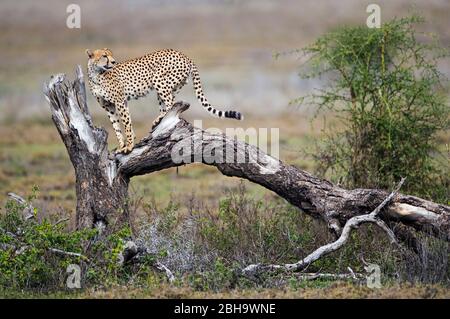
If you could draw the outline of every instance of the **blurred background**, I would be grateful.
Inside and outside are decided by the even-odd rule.
[[[119,60],[139,56],[161,48],[173,48],[185,52],[198,64],[207,94],[214,105],[232,106],[249,114],[264,116],[266,112],[277,113],[286,111],[289,101],[304,91],[312,88],[316,84],[300,80],[296,70],[299,63],[294,56],[283,56],[276,60],[273,54],[303,47],[328,30],[344,24],[364,25],[367,17],[366,8],[371,1],[346,0],[340,1],[324,0],[312,1],[290,0],[164,0],[97,1],[21,0],[2,0],[0,7],[0,36],[1,46],[0,93],[1,119],[7,121],[39,116],[48,119],[47,108],[41,92],[42,83],[51,73],[64,72],[71,76],[76,64],[86,65],[85,48],[110,48]],[[388,20],[395,16],[405,16],[414,9],[427,19],[426,29],[440,36],[443,44],[448,46],[450,42],[450,0],[425,0],[421,1],[397,0],[393,1],[375,1],[380,5],[382,20]],[[137,101],[131,106],[138,117],[146,116],[149,122],[156,112],[156,97]],[[81,9],[81,29],[66,28],[66,8],[71,3],[77,3]],[[183,97],[193,102],[192,87],[183,89]],[[91,105],[92,112],[101,111],[97,106]],[[202,110],[197,107],[193,107],[190,114]],[[444,71],[449,72],[448,66]]]
[[[336,1],[266,0],[141,0],[119,1],[1,0],[0,8],[0,201],[4,200],[8,191],[27,193],[35,183],[41,190],[43,204],[66,211],[70,215],[75,206],[73,171],[63,146],[51,122],[49,109],[42,93],[42,84],[54,73],[64,72],[72,78],[76,64],[87,65],[86,49],[109,47],[118,61],[138,56],[163,48],[173,48],[183,51],[195,61],[198,66],[206,94],[212,103],[222,109],[231,107],[245,114],[245,122],[217,121],[203,112],[194,96],[191,84],[184,87],[178,98],[189,102],[193,105],[185,115],[188,120],[204,119],[204,127],[212,126],[222,128],[230,126],[280,128],[281,158],[304,169],[311,169],[313,164],[303,153],[320,134],[322,123],[312,120],[312,109],[290,106],[289,101],[321,85],[319,80],[302,80],[298,75],[299,57],[291,54],[274,55],[302,48],[327,31],[341,25],[365,25],[367,17],[366,8],[371,1],[347,0]],[[178,175],[171,170],[135,179],[132,186],[133,192],[156,197],[157,201],[166,202],[173,196],[181,196],[194,190],[214,204],[221,189],[234,186],[237,180],[223,176],[214,169],[200,165],[181,168]],[[424,16],[427,21],[423,28],[438,35],[443,46],[450,47],[450,0],[424,0],[418,1],[396,0],[375,2],[380,5],[382,21],[405,16],[414,11]],[[158,111],[156,95],[152,94],[148,98],[130,102],[131,114],[139,139],[145,135]],[[68,29],[66,8],[71,2],[81,6],[81,29]],[[112,133],[111,127],[103,111],[88,92],[90,108],[97,124],[105,126]],[[256,186],[249,190],[265,196],[273,196]],[[450,65],[443,63],[440,70],[450,76]],[[114,134],[110,134],[110,148],[116,145]]]

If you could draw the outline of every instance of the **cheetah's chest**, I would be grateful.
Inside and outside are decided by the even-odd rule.
[[[101,87],[99,85],[96,85],[92,86],[92,91],[93,95],[98,97],[102,97],[106,95],[106,91]]]
[[[90,81],[90,85],[92,94],[96,97],[102,97],[102,98],[106,99],[108,98],[110,94],[107,91],[102,85],[94,83],[95,82]]]

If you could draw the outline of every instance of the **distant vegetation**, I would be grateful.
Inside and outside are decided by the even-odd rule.
[[[338,132],[326,128],[326,137],[314,156],[320,173],[339,181],[348,187],[389,188],[403,177],[407,177],[402,192],[415,194],[445,203],[449,201],[450,177],[450,163],[448,155],[439,150],[437,135],[441,131],[449,128],[450,107],[448,103],[448,82],[438,69],[438,62],[450,55],[430,36],[416,31],[415,26],[424,21],[419,16],[406,17],[383,24],[381,28],[345,27],[324,35],[302,51],[310,57],[306,65],[309,69],[302,74],[307,77],[327,76],[328,86],[312,94],[309,101],[320,108],[336,112],[344,128]]]

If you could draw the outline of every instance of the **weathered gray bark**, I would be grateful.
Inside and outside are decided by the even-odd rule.
[[[377,225],[386,232],[392,244],[398,245],[397,238],[393,232],[379,216],[378,216],[383,208],[390,203],[397,193],[400,188],[403,184],[405,179],[402,179],[396,189],[380,204],[370,213],[352,217],[346,222],[340,235],[337,240],[328,244],[321,246],[301,260],[295,263],[282,265],[272,264],[252,264],[243,269],[242,273],[246,276],[252,277],[263,271],[274,271],[278,270],[297,271],[301,271],[319,259],[339,249],[345,245],[350,237],[352,230],[357,229],[364,223],[372,223]]]
[[[78,227],[93,227],[97,225],[104,225],[111,229],[113,225],[121,225],[128,220],[128,210],[126,204],[128,182],[132,177],[197,161],[217,167],[222,174],[244,178],[273,191],[312,217],[324,220],[336,234],[340,234],[343,227],[350,218],[373,211],[389,195],[389,191],[373,189],[361,189],[347,190],[312,175],[291,165],[287,165],[262,152],[258,148],[224,135],[212,134],[196,128],[184,120],[179,118],[179,114],[190,106],[180,102],[169,112],[148,138],[139,142],[130,154],[114,156],[108,152],[106,130],[93,126],[86,104],[85,91],[81,68],[78,68],[76,81],[72,83],[63,82],[63,75],[55,76],[43,89],[50,103],[54,122],[65,144],[75,169],[77,181],[77,219]],[[380,218],[387,222],[396,222],[420,230],[428,230],[450,240],[450,207],[412,196],[398,194],[380,213]],[[227,161],[211,161],[222,154]],[[242,161],[228,161],[232,157],[246,159]]]
[[[78,228],[90,228],[94,227],[113,230],[121,226],[128,221],[127,196],[129,178],[125,175],[117,175],[115,159],[110,159],[107,142],[107,132],[102,128],[98,128],[93,125],[87,106],[85,88],[81,67],[77,67],[77,80],[70,83],[64,80],[64,75],[60,74],[53,76],[49,83],[44,84],[44,93],[51,106],[52,118],[65,145],[71,161],[75,170],[77,206],[76,211],[76,223]]]

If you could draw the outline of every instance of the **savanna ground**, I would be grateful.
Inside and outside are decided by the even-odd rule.
[[[224,176],[214,168],[199,164],[170,169],[133,179],[130,189],[134,232],[139,233],[139,226],[158,219],[158,224],[170,224],[169,228],[162,231],[161,244],[154,249],[166,249],[167,234],[183,227],[194,213],[212,221],[216,229],[208,233],[207,225],[202,224],[201,229],[205,237],[197,238],[198,243],[207,242],[208,248],[219,249],[219,255],[227,255],[226,250],[231,249],[230,254],[224,259],[237,260],[242,256],[245,261],[239,267],[265,258],[269,261],[294,261],[304,256],[320,245],[332,240],[324,226],[302,215],[271,192],[249,182]],[[0,292],[6,298],[38,297],[59,298],[450,298],[450,291],[447,284],[410,283],[397,280],[390,276],[383,279],[383,286],[380,290],[367,288],[364,280],[359,282],[316,279],[312,281],[303,281],[289,275],[284,278],[270,278],[254,287],[232,283],[227,270],[219,282],[210,283],[211,277],[198,284],[192,277],[175,285],[169,285],[161,274],[152,275],[137,285],[114,284],[75,291],[66,290],[54,292],[4,290]],[[38,197],[34,202],[40,218],[48,218],[54,222],[62,218],[69,218],[67,230],[74,230],[75,205],[76,201],[73,168],[53,125],[48,121],[27,120],[13,125],[5,125],[0,128],[1,161],[0,190],[5,202],[7,192],[11,191],[24,195],[29,194],[34,184],[39,187]],[[380,263],[389,274],[396,273],[393,260],[402,259],[389,244],[383,234],[377,234],[376,228],[365,228],[354,237],[348,247],[324,259],[307,271],[316,271],[348,273],[349,265],[354,271],[364,273],[362,255],[367,261]],[[320,138],[320,124],[305,117],[292,117],[290,113],[278,115],[270,120],[252,120],[256,127],[280,127],[280,156],[286,161],[306,170],[313,171],[314,163],[304,150],[313,149],[315,140]],[[249,224],[252,229],[238,227],[238,233],[230,233],[236,222],[223,217],[221,207],[231,198],[237,206],[243,205],[244,209],[229,209],[224,211],[240,217],[240,222]],[[416,275],[423,271],[438,269],[447,262],[440,246],[436,254],[431,252],[429,265],[414,266]],[[417,260],[408,257],[401,262],[404,276]],[[137,136],[145,136],[148,129],[147,123],[135,122]],[[288,259],[274,251],[262,252],[268,245],[273,245],[272,249],[285,249],[291,255]],[[265,238],[259,238],[260,234],[252,233],[255,223],[261,221]],[[99,116],[94,119],[98,124],[110,129],[106,120]],[[221,127],[223,122],[206,120],[206,126]],[[202,263],[214,262],[216,256],[208,256]],[[295,237],[291,242],[284,245],[276,242],[291,239],[290,235]],[[219,267],[208,276],[215,276],[223,270]],[[449,135],[442,135],[443,143],[450,142]],[[115,141],[110,132],[110,145],[115,145]],[[240,247],[231,248],[230,244],[239,246],[242,240],[246,242]],[[217,238],[224,241],[215,240],[218,231],[224,231]],[[253,255],[242,250],[256,250]],[[280,217],[281,223],[275,222]]]
[[[70,1],[4,1],[0,6],[0,59],[7,62],[0,65],[0,201],[5,204],[8,191],[26,196],[35,185],[39,187],[38,198],[34,201],[39,217],[54,220],[68,217],[67,230],[74,230],[76,197],[73,169],[64,147],[50,119],[50,112],[41,92],[42,83],[52,73],[65,72],[72,78],[75,64],[86,64],[85,48],[108,47],[113,50],[118,60],[142,54],[157,48],[170,47],[182,50],[197,61],[207,96],[215,105],[232,106],[244,112],[246,119],[241,123],[221,121],[204,116],[188,84],[179,98],[192,104],[185,117],[190,121],[201,118],[203,127],[280,128],[280,159],[313,173],[316,164],[309,155],[321,138],[323,125],[339,127],[332,114],[313,119],[314,110],[289,106],[290,100],[320,84],[297,78],[297,66],[302,62],[290,55],[273,58],[275,53],[302,47],[322,33],[339,24],[365,23],[365,1],[342,1],[337,8],[331,0],[316,4],[299,1],[251,1],[243,3],[193,1],[188,7],[175,1],[167,5],[154,1],[144,2],[134,1],[127,5],[112,0],[101,19],[94,14],[104,6],[79,0],[82,10],[82,28],[76,31],[65,28],[65,8]],[[0,297],[94,298],[346,298],[450,298],[448,283],[439,283],[438,278],[448,278],[448,268],[440,267],[448,262],[448,251],[431,240],[427,265],[421,264],[413,257],[396,252],[375,228],[367,227],[353,237],[348,247],[325,258],[308,271],[337,272],[348,273],[348,266],[356,272],[364,272],[362,259],[381,264],[384,273],[382,289],[368,289],[363,282],[321,280],[307,281],[298,280],[293,276],[269,278],[259,284],[236,282],[232,268],[263,260],[274,262],[294,261],[331,239],[324,231],[324,226],[304,216],[264,188],[221,175],[215,168],[194,164],[133,178],[130,189],[134,233],[154,220],[158,220],[157,230],[149,233],[160,237],[160,243],[155,249],[173,254],[160,256],[169,263],[176,263],[178,250],[167,243],[173,235],[193,219],[198,222],[194,242],[205,246],[203,253],[213,253],[200,261],[197,252],[191,265],[180,266],[181,272],[195,265],[201,267],[211,263],[215,266],[201,275],[186,275],[175,285],[168,285],[162,275],[150,273],[136,284],[113,283],[72,291],[47,292],[39,289],[28,292],[1,288]],[[450,7],[445,1],[436,1],[431,5],[419,1],[416,8],[433,22],[428,25],[448,47],[450,39],[447,17]],[[146,136],[151,122],[157,113],[156,98],[152,96],[131,104],[131,112],[138,139]],[[89,104],[95,123],[108,129],[110,149],[117,145],[111,126],[105,115],[90,96]],[[380,2],[387,18],[407,12],[409,1]],[[443,151],[450,142],[450,131],[439,134],[439,145]],[[419,276],[425,283],[408,283]],[[443,66],[444,72],[450,74],[448,64]],[[238,220],[223,215],[232,214]],[[247,221],[249,228],[241,225]]]

